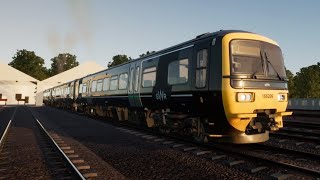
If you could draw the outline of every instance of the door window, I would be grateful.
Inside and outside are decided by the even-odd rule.
[[[132,92],[133,88],[133,78],[134,68],[131,68],[130,71],[130,79],[129,92]]]
[[[140,67],[136,67],[135,80],[135,92],[138,92],[139,82],[140,84],[139,79]]]
[[[206,85],[206,77],[207,67],[208,55],[208,51],[207,49],[203,49],[199,51],[198,51],[197,55],[197,59],[196,76],[196,87],[199,88],[204,88]]]

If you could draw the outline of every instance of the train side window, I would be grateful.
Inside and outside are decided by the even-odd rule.
[[[91,92],[96,92],[97,90],[97,81],[92,81],[91,88]]]
[[[109,90],[110,84],[110,78],[105,78],[103,81],[103,91],[105,91]]]
[[[84,83],[82,87],[84,87],[82,89],[82,93],[86,93],[87,89],[87,85]]]
[[[152,67],[144,69],[142,73],[143,73],[142,78],[142,87],[153,87],[155,85],[156,77],[156,69],[158,68],[154,67]]]
[[[135,92],[138,92],[139,83],[141,83],[139,81],[140,67],[136,67],[135,78]]]
[[[196,76],[196,87],[199,88],[204,88],[206,85],[206,76],[207,69],[206,71],[207,66],[208,56],[208,51],[207,49],[203,49],[199,51],[198,51],[197,55],[197,59]]]
[[[111,77],[110,90],[117,90],[118,82],[118,76],[116,75],[117,76],[113,76]]]
[[[100,79],[97,81],[97,92],[103,91],[102,90],[102,89],[103,83],[102,85],[103,81],[104,80]]]
[[[169,85],[184,84],[188,82],[188,67],[189,63],[188,59],[181,59],[183,60],[178,60],[170,62],[168,66],[168,83]]]
[[[127,88],[128,80],[128,73],[122,73],[124,74],[120,74],[119,79],[119,89],[122,90],[123,90]]]

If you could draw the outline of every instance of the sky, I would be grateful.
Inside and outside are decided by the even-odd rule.
[[[45,60],[45,65],[49,68],[51,63],[50,59],[61,53],[70,53],[76,55],[79,62],[93,61],[107,68],[108,63],[116,54],[125,54],[135,59],[147,51],[157,51],[194,38],[200,34],[221,30],[233,29],[249,31],[266,36],[278,42],[283,52],[286,68],[295,73],[303,67],[313,65],[320,61],[320,38],[319,34],[320,30],[320,1],[312,0],[270,0],[266,1],[238,0],[158,0],[62,0],[0,0],[0,62],[10,63],[17,50],[24,49],[34,52]]]

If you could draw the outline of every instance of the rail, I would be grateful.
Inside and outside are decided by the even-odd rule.
[[[40,122],[34,115],[31,111],[30,109],[30,113],[31,112],[34,119],[36,120],[37,124],[40,128],[47,136],[53,143],[55,146],[63,156],[68,162],[69,164],[73,169],[79,177],[80,179],[84,180],[86,179],[82,174],[76,167],[68,157],[59,146],[54,140],[48,132]]]

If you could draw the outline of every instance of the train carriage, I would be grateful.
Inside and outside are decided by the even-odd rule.
[[[209,33],[198,36],[194,39],[129,62],[67,83],[71,90],[66,92],[65,97],[72,97],[74,110],[80,110],[92,115],[105,116],[121,121],[127,121],[139,125],[157,129],[165,133],[178,133],[182,135],[192,137],[198,141],[206,141],[210,139],[227,142],[238,143],[253,143],[266,141],[269,137],[268,132],[280,129],[283,125],[281,117],[292,114],[286,111],[288,92],[287,81],[281,51],[277,43],[270,39],[257,34],[241,31],[219,31],[214,33]]]

